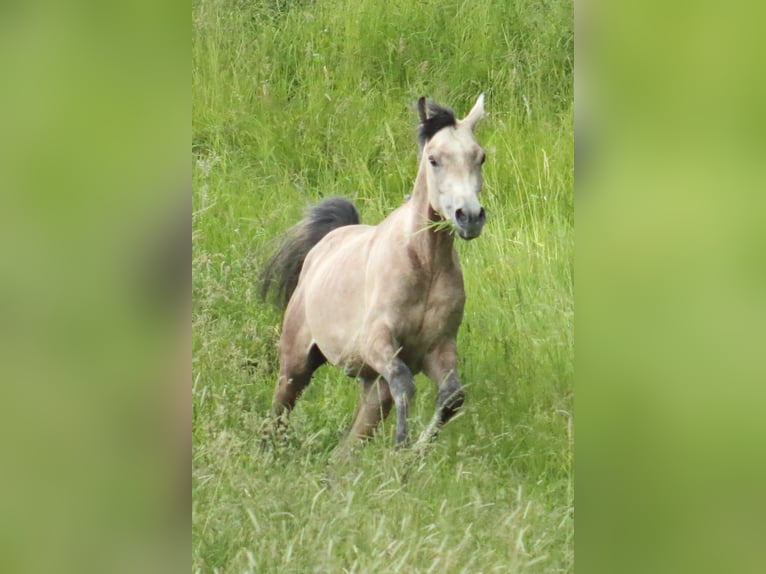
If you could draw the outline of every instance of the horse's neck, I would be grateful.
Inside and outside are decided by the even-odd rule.
[[[429,261],[434,269],[441,267],[453,265],[454,239],[453,235],[449,230],[433,225],[442,219],[431,207],[424,162],[421,163],[411,197],[407,204],[410,214],[410,234],[407,246],[416,250],[421,261]]]

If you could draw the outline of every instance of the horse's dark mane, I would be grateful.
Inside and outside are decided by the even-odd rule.
[[[427,119],[421,122],[418,128],[418,139],[421,147],[443,128],[456,126],[457,121],[453,111],[446,107],[440,105],[433,101],[429,100],[426,104],[427,110]]]

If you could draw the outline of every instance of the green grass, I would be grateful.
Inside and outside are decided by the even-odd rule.
[[[278,1],[214,0],[193,3],[192,79],[193,83],[193,571],[198,572],[572,572],[573,566],[572,380],[573,376],[573,21],[570,1],[447,1],[375,0]],[[409,194],[417,170],[414,102],[425,94],[465,115],[480,91],[486,92],[488,114],[476,133],[487,152],[482,200],[489,218],[481,238],[456,244],[463,265],[468,301],[459,339],[461,378],[468,392],[465,407],[425,457],[393,449],[393,416],[379,435],[350,460],[334,461],[331,453],[349,424],[358,396],[357,383],[330,366],[321,368],[294,411],[288,445],[259,452],[259,430],[267,416],[276,375],[280,313],[258,300],[255,279],[273,238],[298,220],[307,204],[329,195],[344,195],[355,201],[364,223],[378,223]],[[409,423],[412,437],[429,422],[436,391],[427,379],[417,376],[418,393]]]

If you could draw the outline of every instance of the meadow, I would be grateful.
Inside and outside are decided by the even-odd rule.
[[[195,0],[192,5],[193,361],[192,567],[194,572],[304,573],[309,572],[573,572],[574,566],[573,383],[574,347],[574,197],[573,4],[563,0],[386,1],[364,0]],[[327,196],[343,195],[354,201],[364,223],[376,224],[402,202],[411,189],[417,167],[415,100],[424,94],[464,115],[480,92],[485,92],[487,115],[475,132],[487,152],[482,199],[489,220],[480,239],[456,244],[465,277],[467,304],[459,339],[460,376],[468,395],[463,409],[424,457],[393,449],[393,415],[374,439],[347,461],[331,457],[349,424],[358,398],[358,383],[330,365],[321,368],[294,410],[287,444],[260,450],[259,441],[277,374],[281,312],[258,298],[257,275],[278,235],[297,221],[307,206]],[[432,383],[419,374],[409,431],[413,437],[430,421],[436,394]]]

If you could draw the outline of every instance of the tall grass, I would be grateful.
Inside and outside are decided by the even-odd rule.
[[[573,366],[573,4],[558,0],[390,1],[359,0],[291,1],[200,0],[193,5],[193,396],[193,566],[198,572],[556,572],[573,570],[572,384]],[[293,413],[290,445],[260,453],[257,433],[268,411],[276,373],[280,313],[258,301],[254,280],[272,239],[299,218],[306,205],[328,195],[345,195],[355,202],[365,223],[378,223],[409,194],[417,168],[414,101],[426,94],[464,114],[481,91],[486,92],[488,116],[476,131],[488,154],[482,200],[489,217],[483,236],[470,243],[456,243],[464,270],[468,301],[459,340],[461,378],[468,392],[463,414],[449,424],[432,450],[423,459],[393,450],[392,423],[351,460],[337,461],[330,456],[350,421],[358,396],[357,384],[329,366],[319,370]],[[432,383],[419,376],[410,429],[413,436],[429,421],[436,397]]]

